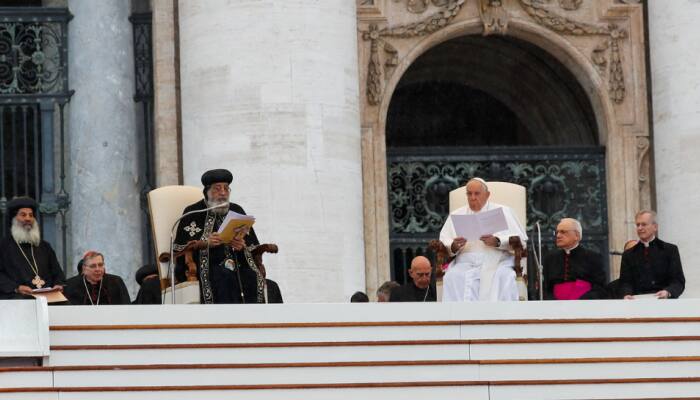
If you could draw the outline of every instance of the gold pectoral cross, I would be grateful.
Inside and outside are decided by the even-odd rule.
[[[31,282],[34,285],[39,289],[41,289],[45,283],[45,281],[40,278],[39,275],[35,275]]]

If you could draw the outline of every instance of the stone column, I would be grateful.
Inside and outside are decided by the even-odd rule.
[[[141,230],[142,216],[139,194],[135,103],[133,97],[135,91],[132,26],[129,20],[129,2],[118,0],[70,0],[67,7],[74,16],[69,29],[69,72],[70,86],[75,92],[69,104],[68,124],[70,156],[68,174],[72,202],[70,210],[72,246],[69,246],[69,258],[76,263],[86,250],[95,250],[104,253],[108,272],[120,275],[131,289],[135,288],[134,271],[143,264]],[[74,264],[67,269],[75,273]]]
[[[700,18],[700,7],[696,0],[677,0],[673,1],[650,1],[645,3],[649,10],[649,25],[654,135],[653,141],[655,159],[658,217],[660,238],[678,245],[687,282],[684,297],[700,297],[700,271],[695,265],[700,256],[700,249],[696,242],[700,212],[700,194],[698,190],[700,179],[700,159],[697,155],[700,144],[700,76],[698,72],[700,57],[697,51],[697,39],[700,35],[700,27],[697,22]]]
[[[225,0],[179,0],[183,165],[185,184],[198,185],[202,172],[210,168],[228,168],[234,173],[231,199],[257,218],[255,229],[262,242],[278,243],[280,254],[265,256],[268,277],[279,282],[287,302],[345,302],[354,291],[365,288],[364,267],[362,189],[355,2],[346,0],[289,0],[273,2],[237,2],[235,6]]]
[[[152,24],[154,68],[154,135],[156,186],[176,185],[181,182],[181,169],[178,114],[179,110],[177,41],[176,10],[175,3],[179,0],[152,0],[153,13]]]

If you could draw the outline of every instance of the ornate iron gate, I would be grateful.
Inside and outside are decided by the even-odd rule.
[[[605,161],[605,149],[601,147],[522,147],[453,148],[392,148],[387,151],[390,215],[390,235],[392,278],[400,282],[406,279],[406,270],[414,256],[427,253],[427,243],[438,236],[449,210],[448,198],[450,191],[464,184],[469,178],[477,176],[490,181],[502,181],[516,183],[527,187],[527,230],[532,243],[534,224],[539,221],[542,233],[543,253],[554,247],[554,231],[559,219],[572,216],[582,222],[584,236],[583,245],[604,255],[608,254],[608,234]],[[608,257],[603,256],[606,269]],[[533,268],[531,256],[529,269]]]
[[[67,25],[72,17],[67,9],[31,7],[0,7],[0,122],[0,144],[2,148],[0,163],[0,209],[2,213],[3,233],[8,232],[7,202],[16,196],[29,195],[40,201],[42,237],[58,250],[66,269],[66,217],[70,203],[69,196],[65,189],[64,107],[73,93],[68,88],[68,48]]]

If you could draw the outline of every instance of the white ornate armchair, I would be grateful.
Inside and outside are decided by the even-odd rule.
[[[202,188],[174,185],[154,189],[148,193],[148,200],[156,259],[161,285],[161,292],[164,304],[174,303],[183,304],[200,304],[199,283],[196,277],[188,277],[188,281],[179,283],[175,287],[175,302],[172,297],[169,266],[175,269],[175,262],[169,263],[171,239],[171,231],[175,222],[182,214],[185,207],[198,201],[203,198]]]

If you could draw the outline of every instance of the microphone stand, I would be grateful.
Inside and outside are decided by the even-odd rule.
[[[544,282],[543,273],[543,267],[541,263],[542,256],[542,252],[541,233],[539,221],[536,222],[537,234],[537,238],[538,248],[535,248],[535,240],[532,244],[534,257],[536,266],[538,273],[539,289],[538,291],[540,300],[543,300],[543,280]]]
[[[223,208],[224,206],[228,209],[229,205],[228,203],[219,205],[205,208],[206,209],[194,210],[185,213],[176,219],[171,229],[170,236],[170,256],[168,264],[168,273],[170,277],[171,282],[170,283],[171,288],[172,304],[176,304],[175,301],[175,279],[174,256],[174,233],[180,222],[184,218],[190,215],[211,211],[219,208]]]

